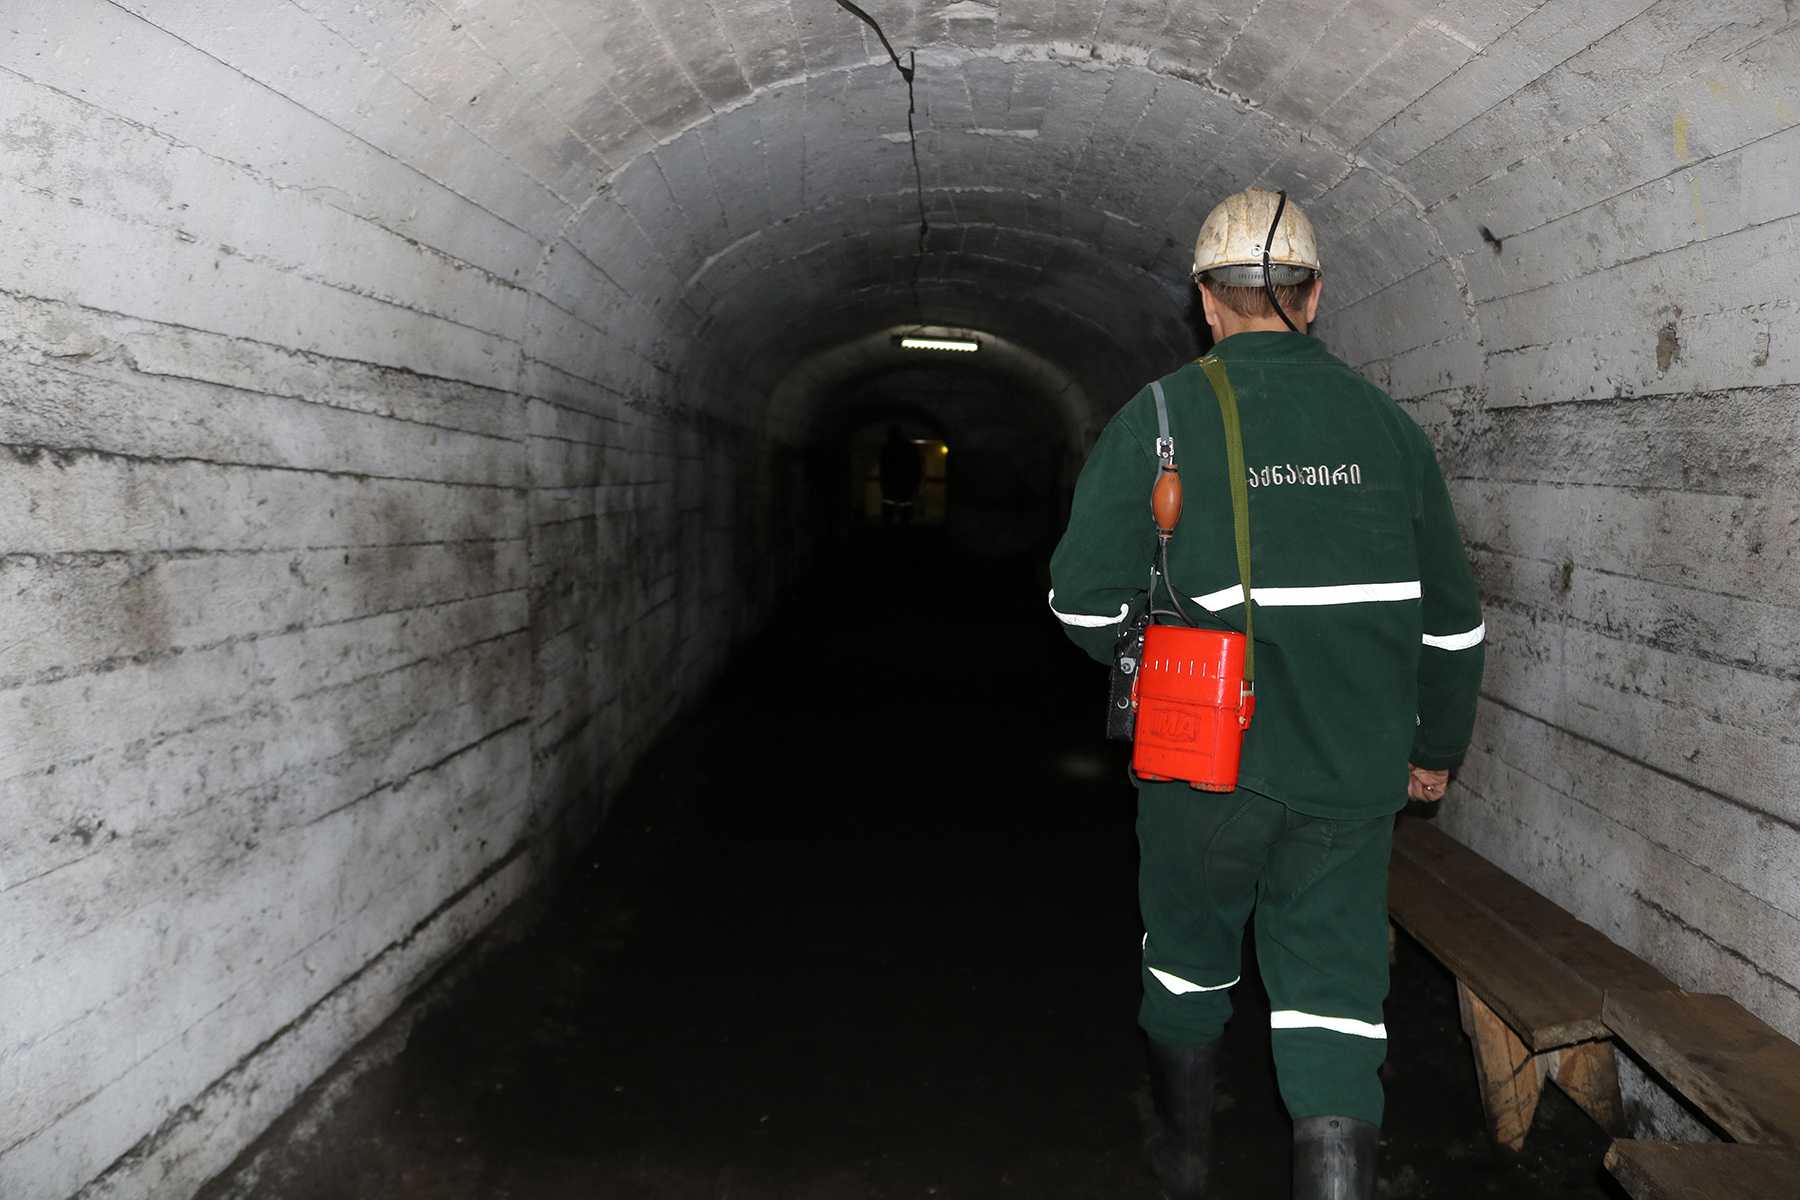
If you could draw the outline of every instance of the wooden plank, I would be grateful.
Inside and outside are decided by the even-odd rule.
[[[1634,1200],[1762,1200],[1794,1195],[1800,1179],[1800,1153],[1784,1148],[1723,1143],[1684,1144],[1647,1141],[1620,1140],[1613,1143],[1605,1158],[1606,1167]]]
[[[1610,1041],[1596,1041],[1547,1053],[1550,1078],[1608,1133],[1619,1136],[1627,1131],[1614,1046]]]
[[[1409,859],[1431,876],[1454,888],[1461,897],[1508,925],[1602,992],[1617,989],[1676,991],[1676,985],[1655,968],[1471,850],[1454,841],[1428,821],[1406,817],[1399,822],[1395,836],[1395,856]]]
[[[1412,935],[1501,1017],[1532,1051],[1542,1051],[1609,1036],[1601,1017],[1601,992],[1525,936],[1465,899],[1457,888],[1432,876],[1409,858],[1396,855],[1390,869],[1390,911],[1395,921]]]
[[[1515,1152],[1522,1149],[1540,1100],[1546,1070],[1529,1049],[1480,997],[1459,980],[1458,993],[1464,1028],[1469,1031],[1481,1095],[1491,1137],[1497,1145]]]
[[[1607,1025],[1675,1088],[1738,1141],[1800,1147],[1800,1047],[1724,995],[1640,991],[1607,993],[1603,1012]]]

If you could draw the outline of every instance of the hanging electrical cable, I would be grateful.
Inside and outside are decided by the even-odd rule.
[[[915,191],[919,222],[917,251],[912,274],[911,288],[920,323],[925,319],[918,291],[919,275],[928,250],[930,229],[923,191],[922,169],[919,156],[916,126],[916,98],[914,84],[916,72],[916,51],[909,50],[907,62],[903,64],[879,22],[867,12],[849,0],[835,0],[838,6],[858,18],[873,30],[907,86],[908,96],[907,124],[908,138],[915,178]]]
[[[914,67],[902,65],[895,50],[877,20],[864,10],[849,0],[834,0],[839,6],[860,19],[873,30],[903,78],[910,84],[913,78]]]
[[[1281,303],[1272,279],[1271,255],[1274,239],[1287,204],[1287,191],[1283,189],[1278,192],[1278,200],[1273,219],[1264,240],[1261,252],[1262,284],[1269,302],[1287,329],[1292,332],[1299,332]]]

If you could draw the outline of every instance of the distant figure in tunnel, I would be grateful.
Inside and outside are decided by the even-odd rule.
[[[922,467],[917,446],[895,425],[890,425],[880,455],[880,484],[884,524],[910,524],[922,477]]]
[[[1300,1200],[1362,1200],[1374,1196],[1388,982],[1386,888],[1395,815],[1408,799],[1437,802],[1470,743],[1484,652],[1479,598],[1445,485],[1427,437],[1393,400],[1306,334],[1321,301],[1320,262],[1312,224],[1283,194],[1254,189],[1228,197],[1204,221],[1192,267],[1218,360],[1239,403],[1252,579],[1257,710],[1245,737],[1236,790],[1210,795],[1180,782],[1138,781],[1139,897],[1145,929],[1140,1024],[1148,1036],[1155,1115],[1150,1160],[1170,1200],[1207,1195],[1215,1072],[1246,925],[1254,914],[1256,959],[1271,1000],[1273,1050],[1281,1093],[1294,1123],[1294,1196]],[[1173,597],[1202,626],[1243,631],[1246,624],[1221,405],[1202,367],[1190,363],[1137,394],[1108,423],[1081,472],[1067,529],[1052,558],[1051,608],[1072,640],[1103,663],[1153,593]],[[1155,575],[1150,495],[1159,474],[1159,388],[1185,483],[1188,514],[1170,543],[1165,575]]]

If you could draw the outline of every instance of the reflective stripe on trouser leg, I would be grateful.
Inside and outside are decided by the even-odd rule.
[[[1283,809],[1278,804],[1245,792],[1203,797],[1182,783],[1142,785],[1139,790],[1138,836],[1140,847],[1139,899],[1146,928],[1139,1023],[1151,1038],[1168,1045],[1202,1045],[1217,1040],[1231,1014],[1230,986],[1238,980],[1243,934],[1270,845],[1280,832]]]
[[[1388,990],[1387,933],[1387,869],[1392,840],[1392,816],[1357,822],[1295,817],[1271,855],[1256,913],[1257,959],[1271,999],[1272,1044],[1280,1089],[1292,1118],[1338,1114],[1380,1124],[1384,1099],[1378,1071],[1386,1055],[1387,1039],[1382,1007]]]

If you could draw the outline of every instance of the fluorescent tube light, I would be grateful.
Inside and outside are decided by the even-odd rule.
[[[980,348],[980,344],[977,340],[911,336],[903,336],[898,339],[898,343],[902,349],[959,352],[977,352]]]

